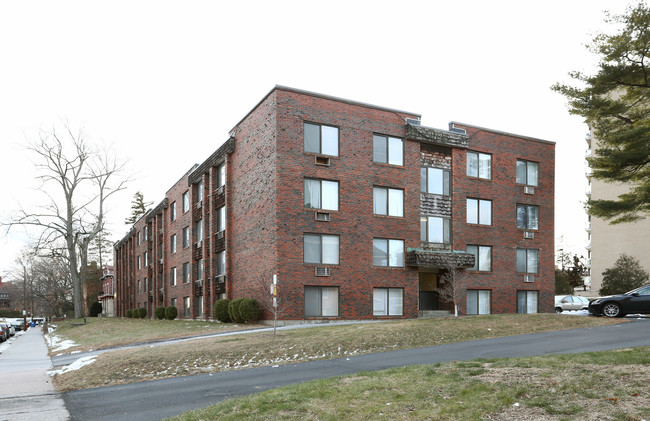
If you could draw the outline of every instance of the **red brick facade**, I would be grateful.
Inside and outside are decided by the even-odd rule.
[[[230,139],[202,164],[191,169],[167,193],[165,199],[136,223],[130,233],[116,244],[117,316],[123,316],[128,308],[147,307],[149,317],[157,306],[177,305],[179,318],[211,318],[215,299],[254,296],[262,302],[274,275],[278,278],[277,292],[284,309],[280,320],[327,319],[415,318],[420,311],[450,308],[450,304],[438,299],[436,290],[446,270],[456,266],[463,274],[464,290],[455,300],[461,313],[475,312],[466,306],[476,296],[482,312],[552,311],[554,288],[553,255],[554,143],[458,124],[451,132],[419,126],[419,115],[276,86],[231,132]],[[491,202],[491,224],[486,226],[467,222],[467,197]],[[467,175],[467,151],[491,157],[491,177],[486,179]],[[516,183],[516,161],[534,162],[539,168],[539,182],[533,189]],[[517,228],[517,205],[536,205],[538,210],[538,225],[532,230]],[[431,167],[430,180],[444,173],[449,187],[443,192],[421,192],[422,167]],[[476,261],[466,246],[492,247],[490,271],[467,270]],[[421,222],[432,225],[444,222],[445,241],[421,241]],[[516,271],[518,250],[534,250],[529,257],[539,256],[539,266],[524,273]],[[183,265],[190,265],[189,280],[183,283]],[[189,197],[189,210],[183,211],[183,194]],[[189,246],[184,248],[184,229],[189,230]],[[314,138],[320,150],[311,151]],[[224,231],[218,225],[225,214]],[[313,200],[322,200],[321,206],[314,206]],[[225,266],[219,263],[225,254]]]

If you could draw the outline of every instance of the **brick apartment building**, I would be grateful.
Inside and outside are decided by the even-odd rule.
[[[460,290],[455,300],[461,314],[553,312],[554,280],[554,143],[546,141],[453,122],[449,131],[420,126],[420,115],[284,87],[276,86],[231,130],[229,139],[201,164],[193,167],[168,190],[164,199],[137,222],[124,238],[115,244],[116,316],[124,316],[128,308],[147,307],[149,316],[158,305],[177,305],[179,318],[211,318],[213,304],[218,298],[256,297],[262,301],[272,278],[277,278],[277,297],[284,306],[281,320],[332,319],[414,318],[431,311],[454,308],[438,295],[446,272],[454,271]]]

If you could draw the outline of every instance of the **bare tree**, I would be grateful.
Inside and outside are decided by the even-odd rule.
[[[124,189],[127,179],[123,178],[124,164],[119,162],[110,149],[100,150],[95,149],[87,142],[83,132],[75,133],[67,125],[61,136],[55,128],[50,132],[41,132],[38,140],[29,143],[28,148],[36,157],[36,177],[41,183],[40,190],[46,198],[34,213],[21,207],[18,215],[7,226],[16,225],[31,226],[40,230],[37,249],[51,249],[62,239],[73,288],[75,318],[81,317],[86,314],[83,293],[88,260],[88,249],[91,242],[104,228],[107,200],[117,192]]]
[[[277,276],[273,275],[272,277],[262,277],[258,278],[258,282],[256,294],[259,302],[262,308],[273,316],[273,335],[276,336],[277,325],[278,319],[283,316],[286,308],[286,302],[282,298],[280,294],[280,288]]]
[[[453,302],[454,308],[454,314],[457,318],[459,316],[458,307],[458,302],[463,295],[464,294],[468,278],[467,273],[451,263],[450,261],[445,264],[444,272],[440,278],[440,284],[438,288],[439,297],[443,300],[449,302]]]

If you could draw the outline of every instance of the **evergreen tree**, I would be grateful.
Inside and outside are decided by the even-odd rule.
[[[603,280],[599,295],[608,295],[624,293],[642,286],[647,283],[650,277],[647,271],[642,268],[639,260],[634,257],[625,254],[621,254],[612,268],[606,269],[603,273]]]
[[[581,83],[581,88],[557,84],[552,88],[568,98],[570,112],[586,119],[599,143],[592,157],[588,158],[594,178],[614,183],[621,182],[630,186],[629,191],[612,200],[589,200],[587,207],[590,214],[616,223],[628,222],[644,218],[650,214],[650,7],[641,1],[638,5],[629,7],[624,15],[607,16],[606,22],[620,24],[621,31],[613,35],[599,34],[588,47],[591,51],[600,55],[599,69],[596,75],[588,76],[579,72],[570,73],[571,77]]]
[[[131,216],[125,220],[125,225],[133,225],[139,218],[143,216],[146,212],[147,207],[150,206],[154,202],[144,202],[144,198],[142,193],[140,191],[136,192],[132,201],[131,212]]]

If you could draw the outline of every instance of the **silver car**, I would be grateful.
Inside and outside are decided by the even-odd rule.
[[[555,312],[560,313],[564,311],[587,310],[589,305],[589,300],[584,297],[580,296],[566,295],[555,296]]]

